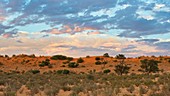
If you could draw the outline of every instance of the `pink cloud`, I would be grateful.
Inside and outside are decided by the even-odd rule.
[[[6,33],[2,35],[4,38],[8,38],[12,36],[12,34],[8,33]]]

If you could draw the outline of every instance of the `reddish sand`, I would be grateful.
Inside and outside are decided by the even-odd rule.
[[[96,60],[95,61],[96,56],[92,56],[89,58],[84,57],[83,59],[84,61],[83,63],[79,63],[79,66],[76,68],[70,68],[69,69],[68,64],[64,64],[62,63],[68,60],[51,60],[49,56],[44,56],[32,58],[28,56],[22,55],[17,55],[19,56],[11,57],[0,57],[0,63],[3,63],[1,64],[0,65],[0,70],[2,70],[8,72],[12,70],[18,71],[21,72],[27,71],[33,69],[33,70],[36,69],[41,70],[39,71],[43,72],[51,70],[54,70],[67,69],[78,73],[83,72],[88,72],[91,70],[96,70],[96,72],[97,72],[101,71],[105,69],[110,69],[113,73],[114,71],[114,66],[120,62],[114,62],[114,60],[118,60],[112,57],[108,57],[98,56],[99,57],[104,58],[104,60],[108,62],[105,66],[104,68],[104,65],[97,65],[95,64]],[[139,73],[138,69],[140,69],[140,60],[147,59],[152,59],[161,61],[161,63],[159,63],[159,68],[164,70],[164,72],[169,72],[170,70],[170,62],[167,62],[170,60],[170,56],[164,56],[163,58],[162,56],[162,61],[160,57],[140,57],[140,59],[136,58],[127,58],[124,62],[130,66],[131,66],[130,73]],[[41,61],[45,60],[46,59],[50,59],[50,63],[52,64],[53,68],[48,68],[48,66],[42,67],[39,66],[39,65]],[[76,62],[78,58],[75,58],[72,60]],[[64,65],[65,65],[65,67],[61,67]],[[24,61],[26,62],[23,62]]]

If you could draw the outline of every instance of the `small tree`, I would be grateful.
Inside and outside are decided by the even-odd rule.
[[[126,59],[126,57],[122,54],[117,54],[119,55],[115,55],[117,56],[114,58],[119,59],[119,64],[118,64],[115,66],[115,70],[114,71],[119,75],[127,74],[129,71],[130,67],[126,65],[128,64],[125,64],[124,59]]]
[[[140,66],[143,72],[149,73],[153,73],[151,72],[155,73],[159,71],[158,64],[159,62],[155,60],[151,59],[153,60],[144,59],[144,60],[139,61],[141,62],[141,66]]]

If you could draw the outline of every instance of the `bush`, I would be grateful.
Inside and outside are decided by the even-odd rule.
[[[143,68],[143,71],[149,73],[153,72],[154,73],[159,71],[158,64],[159,62],[155,60],[150,60],[146,59],[139,61],[141,62],[141,66],[140,66],[142,70]]]
[[[57,73],[60,74],[69,74],[70,72],[70,71],[65,69],[63,70],[58,70]]]
[[[97,65],[101,65],[103,63],[99,61],[96,61],[95,64]]]
[[[103,57],[110,57],[108,53],[104,53],[106,54],[103,54]]]
[[[71,57],[67,57],[68,62],[69,61],[71,61],[75,58]]]
[[[50,65],[50,60],[48,59],[44,60],[46,61],[42,61],[41,65],[40,63],[39,66],[42,67]]]
[[[118,59],[126,59],[126,57],[122,54],[118,54],[118,56],[117,54],[115,58]]]
[[[100,60],[100,57],[96,57],[95,60]]]
[[[111,72],[110,69],[107,69],[102,72],[104,73],[110,73]]]
[[[81,58],[80,57],[77,61],[77,63],[83,63],[85,61]]]
[[[75,62],[71,62],[67,65],[69,66],[67,67],[74,68],[78,67],[79,64]]]
[[[66,60],[68,58],[66,56],[60,55],[55,55],[51,57],[51,59],[56,60]]]
[[[87,57],[86,55],[86,58],[90,58],[89,54]]]
[[[31,70],[31,73],[36,74],[41,72],[38,70]]]
[[[129,72],[130,67],[129,67],[125,64],[119,64],[115,66],[115,70],[114,71],[119,75],[130,73]]]

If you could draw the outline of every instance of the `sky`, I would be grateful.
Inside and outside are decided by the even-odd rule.
[[[47,55],[53,55],[60,54],[70,56],[79,57],[88,55],[93,56],[101,55],[105,53],[108,53],[113,56],[117,54],[125,54],[125,56],[133,57],[145,55],[153,55],[157,56],[164,55],[170,55],[170,0],[0,0],[0,55],[24,54]]]

